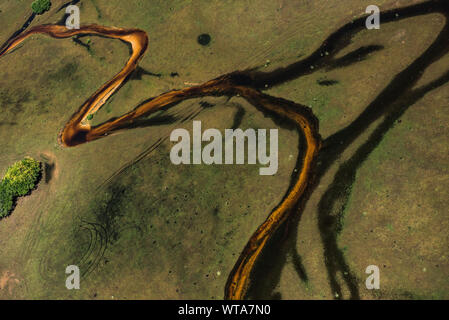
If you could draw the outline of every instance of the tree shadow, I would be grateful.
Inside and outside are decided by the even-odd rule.
[[[151,76],[159,78],[163,77],[161,73],[155,73],[148,71],[143,68],[139,66],[138,66],[131,75],[130,78],[130,80],[141,80],[143,75],[144,76],[147,75],[147,76]]]

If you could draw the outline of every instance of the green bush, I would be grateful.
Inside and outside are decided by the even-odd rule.
[[[3,183],[0,183],[0,219],[6,217],[10,212],[12,208],[13,204],[13,197],[11,193],[6,189]]]
[[[26,195],[28,193],[35,187],[41,172],[41,163],[31,158],[26,158],[9,167],[3,179],[0,183],[0,218],[7,216],[10,212],[13,206],[14,198]]]
[[[50,9],[51,5],[51,1],[49,0],[35,0],[32,4],[31,6],[34,13],[37,14],[41,14]]]
[[[40,173],[41,169],[40,162],[37,161],[31,158],[26,158],[22,160],[9,167],[4,177],[3,182],[4,187],[14,196],[25,196],[28,192],[34,188]]]

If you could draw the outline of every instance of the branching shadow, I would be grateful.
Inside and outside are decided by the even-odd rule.
[[[321,179],[331,166],[349,146],[353,142],[375,121],[385,115],[384,120],[374,131],[365,143],[360,146],[352,157],[340,166],[332,183],[325,192],[318,205],[318,223],[324,249],[325,263],[332,292],[337,299],[343,299],[342,288],[337,280],[339,272],[350,293],[350,299],[359,299],[357,280],[347,263],[343,251],[338,247],[337,238],[340,231],[343,216],[358,169],[380,142],[383,137],[406,110],[430,91],[449,82],[449,72],[429,84],[418,89],[412,90],[426,69],[449,52],[449,3],[442,1],[429,1],[424,3],[404,8],[397,9],[382,13],[382,22],[386,23],[424,14],[439,12],[445,15],[446,23],[436,39],[429,48],[408,67],[396,76],[391,82],[366,108],[350,125],[324,140],[322,149],[319,155],[316,179],[309,192],[313,192]],[[259,88],[276,85],[313,72],[321,68],[328,70],[344,67],[363,60],[369,52],[380,51],[384,47],[376,45],[360,48],[338,59],[331,58],[349,44],[351,37],[364,28],[364,17],[346,25],[330,36],[316,52],[306,59],[270,73],[262,73],[252,70],[249,75]],[[288,240],[291,251],[279,250],[277,260],[281,264],[285,263],[287,252],[294,252],[294,256],[298,256],[295,237]],[[307,281],[301,260],[296,258],[295,268],[301,281]],[[299,219],[292,218],[289,222],[289,229],[297,230]],[[258,294],[266,298],[273,294],[272,289],[278,284],[271,284],[271,291]],[[277,273],[270,278],[279,279],[281,268],[274,268],[270,271]]]

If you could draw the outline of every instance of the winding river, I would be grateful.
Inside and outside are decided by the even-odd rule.
[[[60,25],[40,25],[32,28],[9,41],[0,53],[0,57],[10,52],[29,37],[35,34],[44,34],[56,38],[67,38],[77,35],[96,35],[121,40],[130,44],[132,49],[132,54],[123,69],[94,93],[71,118],[59,134],[58,141],[63,147],[73,147],[84,143],[102,138],[119,130],[123,130],[132,125],[135,120],[148,115],[165,107],[174,105],[184,100],[205,96],[240,96],[258,108],[282,118],[286,118],[295,123],[305,139],[306,147],[301,159],[302,167],[281,203],[272,211],[262,225],[258,227],[247,243],[229,277],[225,289],[225,299],[243,299],[248,288],[250,279],[250,275],[256,261],[267,242],[277,229],[293,211],[310,182],[315,161],[322,142],[318,133],[318,122],[309,108],[289,101],[264,94],[251,86],[244,72],[235,72],[227,74],[207,82],[201,85],[167,92],[152,99],[133,110],[117,118],[107,121],[100,125],[93,127],[86,121],[87,117],[99,110],[113,94],[118,90],[128,77],[137,67],[140,60],[148,48],[148,36],[144,31],[137,29],[124,29],[93,25],[83,26],[79,29],[70,30]]]
[[[300,142],[304,147],[297,161],[299,171],[293,173],[292,181],[288,190],[283,199],[271,212],[250,238],[229,276],[225,288],[225,299],[244,299],[250,283],[250,277],[256,262],[267,243],[276,231],[293,213],[297,214],[316,184],[330,165],[367,126],[388,112],[396,112],[392,115],[397,117],[427,92],[449,82],[449,71],[428,85],[413,90],[413,87],[428,67],[449,52],[449,22],[449,3],[445,0],[432,0],[405,7],[382,12],[382,23],[398,21],[409,17],[439,12],[446,16],[446,24],[430,47],[409,66],[396,76],[370,105],[348,126],[325,140],[321,149],[322,142],[318,130],[318,121],[309,108],[294,102],[264,94],[260,90],[330,66],[346,65],[351,61],[359,61],[369,52],[380,50],[379,46],[365,47],[340,59],[335,58],[336,54],[349,44],[352,36],[365,28],[365,17],[359,18],[346,24],[329,36],[317,50],[303,60],[267,73],[252,70],[229,73],[200,85],[167,92],[148,100],[134,109],[120,116],[93,127],[86,120],[88,116],[97,112],[124,83],[137,67],[140,60],[148,48],[149,43],[147,35],[144,31],[136,29],[124,29],[93,25],[84,26],[77,30],[70,30],[60,25],[43,25],[34,27],[10,39],[0,50],[0,57],[10,52],[33,34],[44,34],[56,38],[68,38],[78,35],[96,35],[120,40],[130,44],[132,51],[131,56],[122,70],[93,94],[69,120],[59,134],[58,141],[63,147],[72,147],[105,137],[118,131],[133,128],[133,122],[163,108],[167,108],[185,100],[205,96],[240,96],[260,110],[276,118],[286,119],[296,125],[300,133]],[[315,170],[319,151],[322,162]],[[401,103],[392,104],[401,98]],[[340,292],[334,283],[335,291]],[[331,286],[333,277],[330,272]],[[328,228],[322,232],[331,232]],[[344,266],[338,265],[342,271]],[[314,65],[314,71],[309,67]]]

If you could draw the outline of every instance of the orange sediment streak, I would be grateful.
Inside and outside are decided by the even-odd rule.
[[[93,94],[69,120],[59,135],[59,142],[64,146],[74,146],[101,138],[115,131],[124,129],[135,120],[168,106],[184,100],[202,96],[239,95],[258,107],[274,113],[281,117],[287,118],[294,122],[303,134],[307,146],[303,159],[302,169],[282,201],[270,214],[264,223],[260,225],[247,244],[229,277],[225,290],[225,299],[244,299],[249,283],[251,272],[256,261],[270,237],[292,212],[304,193],[310,182],[315,160],[321,144],[316,119],[309,109],[285,100],[268,96],[253,88],[236,84],[233,76],[240,74],[237,72],[225,75],[200,85],[172,91],[160,95],[131,111],[115,119],[110,120],[93,128],[85,121],[88,115],[93,114],[99,110],[113,93],[118,90],[127,78],[137,67],[139,61],[148,47],[148,37],[144,31],[136,29],[125,29],[90,25],[71,30],[59,25],[43,25],[35,27],[11,40],[0,53],[0,57],[14,49],[27,38],[34,34],[46,34],[55,38],[67,38],[81,34],[99,35],[124,41],[130,44],[132,48],[131,56],[122,70]]]
[[[248,242],[239,259],[229,277],[225,290],[225,299],[239,300],[244,298],[250,282],[250,275],[256,261],[269,239],[283,222],[285,221],[295,208],[310,182],[314,164],[318,152],[321,145],[321,141],[317,132],[317,128],[313,120],[308,117],[307,113],[302,114],[291,108],[281,108],[270,101],[265,101],[264,96],[256,91],[248,93],[251,97],[250,101],[260,103],[264,108],[277,113],[292,120],[296,123],[303,133],[307,146],[303,161],[303,165],[301,171],[293,185],[279,205],[273,210],[263,224],[257,229]]]
[[[56,25],[43,25],[32,28],[26,32],[11,40],[0,53],[0,57],[14,49],[25,40],[29,37],[35,34],[45,34],[55,38],[69,38],[76,35],[88,34],[93,35],[98,35],[121,40],[132,45],[132,54],[125,66],[122,70],[93,94],[72,117],[66,125],[60,135],[60,143],[65,146],[73,146],[90,140],[83,140],[79,141],[79,134],[94,131],[89,124],[83,123],[89,114],[94,114],[120,86],[126,79],[136,68],[140,59],[145,52],[148,46],[148,37],[144,31],[136,29],[126,29],[107,27],[95,25],[84,26],[79,29],[68,29],[64,26]]]

